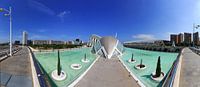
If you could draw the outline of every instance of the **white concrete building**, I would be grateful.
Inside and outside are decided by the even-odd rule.
[[[27,45],[28,35],[26,31],[23,31],[23,36],[22,45]]]
[[[49,44],[51,42],[48,40],[33,40],[33,45],[40,45]]]
[[[110,36],[102,37],[96,35],[92,35],[90,39],[90,43],[92,46],[92,52],[97,54],[100,55],[101,55],[109,59],[113,56],[119,56],[123,54],[124,50],[123,45],[115,38]]]

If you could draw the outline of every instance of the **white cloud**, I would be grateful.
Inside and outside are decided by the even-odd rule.
[[[137,34],[139,35],[134,35],[132,36],[135,40],[140,41],[150,41],[155,40],[157,39],[153,36],[155,35],[147,34]]]
[[[44,29],[39,29],[38,32],[42,33],[48,31]]]
[[[64,18],[66,14],[70,14],[72,12],[68,11],[65,11],[61,12],[56,16],[60,18],[63,23],[64,19]]]
[[[30,35],[30,39],[33,40],[38,39],[39,40],[43,39],[47,39],[47,37],[42,35],[35,34],[31,34],[33,35]]]
[[[40,2],[33,0],[29,0],[28,3],[30,7],[31,5],[31,7],[36,9],[40,11],[49,15],[55,15],[55,12],[47,6],[44,4]]]

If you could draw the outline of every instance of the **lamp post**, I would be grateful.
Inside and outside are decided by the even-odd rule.
[[[9,24],[10,28],[10,44],[9,42],[10,46],[10,56],[12,56],[12,9],[13,8],[9,7],[9,10],[2,8],[0,8],[0,12],[7,12],[3,15],[5,16],[9,16],[10,26]]]
[[[196,28],[197,30],[200,26],[200,25],[197,25],[193,24],[193,47],[195,47],[194,38],[194,34]]]

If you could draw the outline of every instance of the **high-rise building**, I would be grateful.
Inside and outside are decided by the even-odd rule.
[[[193,42],[195,45],[199,45],[199,34],[200,33],[196,32],[194,33],[193,34]]]
[[[178,35],[174,34],[172,34],[171,33],[170,38],[171,43],[175,42],[175,44],[178,44]]]
[[[191,44],[191,33],[184,33],[184,43],[188,45]]]
[[[183,43],[184,39],[183,41],[183,35],[184,34],[180,33],[178,35],[178,44],[179,44]]]
[[[27,45],[28,35],[26,31],[23,31],[23,36],[22,45]]]

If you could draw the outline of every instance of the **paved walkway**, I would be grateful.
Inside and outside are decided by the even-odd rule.
[[[189,48],[185,48],[183,52],[183,56],[181,70],[180,79],[180,83],[179,87],[200,87],[200,56],[192,52]]]
[[[0,80],[1,86],[16,87],[32,87],[31,67],[30,62],[28,50],[27,48],[22,48],[22,49],[11,57],[9,57],[6,59],[0,62],[0,72],[1,82]]]
[[[76,85],[75,87],[139,87],[135,80],[130,76],[129,77],[129,72],[125,69],[121,63],[118,58],[113,58],[106,60],[102,57],[97,60],[97,61],[87,73]]]

